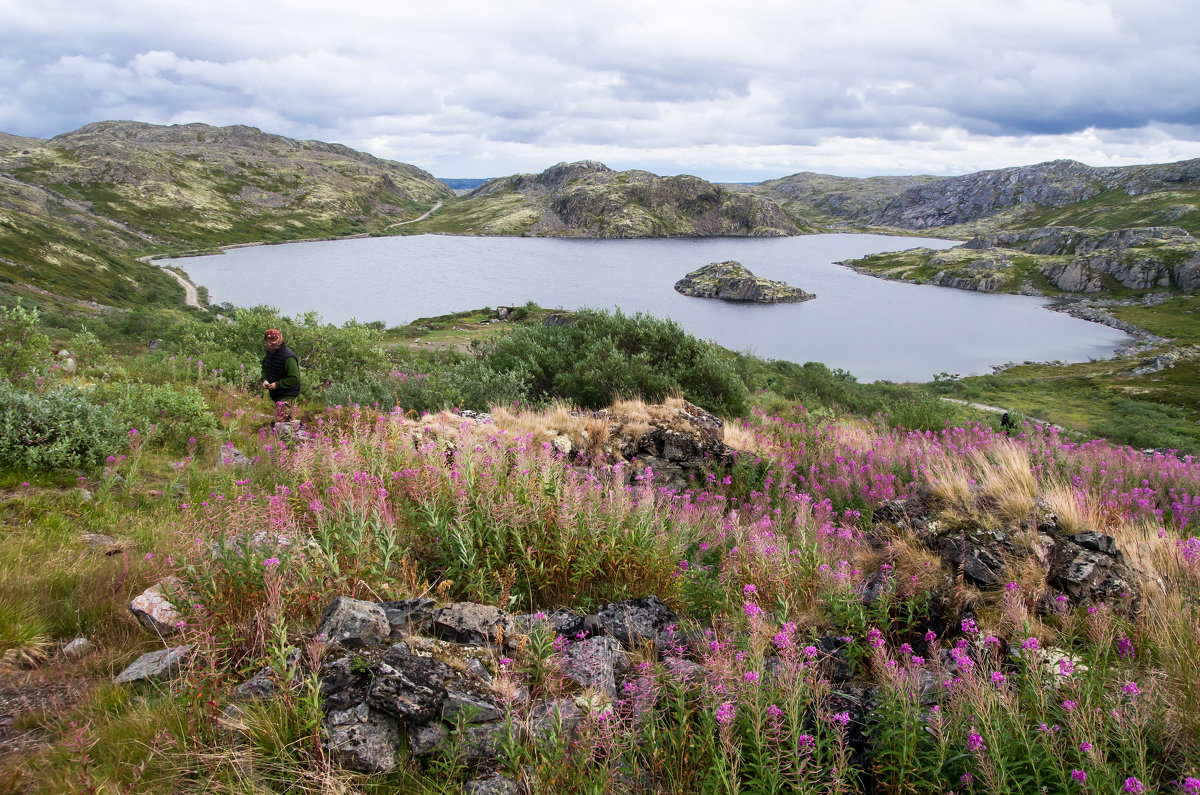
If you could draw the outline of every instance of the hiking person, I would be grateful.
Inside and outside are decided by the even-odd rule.
[[[276,403],[275,414],[277,423],[291,421],[294,401],[289,402],[288,398],[294,398],[299,395],[301,386],[300,382],[299,361],[297,355],[284,343],[281,332],[275,329],[268,329],[264,334],[263,346],[266,352],[262,362],[262,387],[269,390],[270,398]]]
[[[1000,423],[1002,432],[1017,431],[1017,424],[1015,420],[1011,418],[1009,413],[1004,412]]]

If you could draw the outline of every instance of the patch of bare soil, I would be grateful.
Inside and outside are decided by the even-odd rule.
[[[25,756],[41,751],[49,747],[49,732],[43,727],[46,721],[36,716],[63,714],[80,702],[93,682],[88,679],[57,677],[44,671],[12,671],[0,672],[0,765],[10,764]]]

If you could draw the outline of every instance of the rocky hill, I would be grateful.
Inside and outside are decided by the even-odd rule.
[[[1071,160],[1060,160],[1028,166],[987,171],[935,181],[907,189],[889,201],[885,207],[869,216],[871,224],[911,229],[924,229],[950,226],[980,220],[1012,207],[1032,211],[1076,205],[1116,192],[1127,197],[1163,191],[1188,191],[1192,200],[1177,202],[1174,221],[1191,214],[1200,222],[1200,211],[1194,201],[1200,188],[1200,158],[1176,163],[1123,167],[1096,168]]]
[[[244,126],[217,128],[202,124],[160,126],[131,122],[98,122],[51,139],[35,149],[11,150],[0,160],[0,171],[27,183],[52,187],[66,197],[90,203],[92,212],[127,223],[135,229],[164,242],[229,243],[352,233],[381,227],[388,222],[410,218],[453,193],[448,187],[417,167],[383,160],[336,144],[289,139]]]
[[[417,167],[379,159],[337,144],[294,140],[241,125],[221,128],[200,124],[161,126],[124,121],[95,123],[48,140],[0,135],[0,275],[20,291],[23,284],[59,295],[124,305],[176,290],[152,267],[135,262],[137,254],[235,243],[335,236],[382,230],[392,223],[415,217],[437,202],[454,196],[448,187]]]
[[[1048,225],[1068,225],[1107,228],[1176,225],[1192,233],[1200,233],[1200,159],[1167,164],[1098,168],[1067,160],[980,172],[954,177],[918,176],[851,178],[805,172],[747,187],[729,187],[774,199],[791,215],[828,225],[893,228],[911,230],[945,230],[947,234],[969,236],[1002,228],[1030,229]]]
[[[407,231],[423,231],[615,238],[683,236],[781,236],[816,230],[792,219],[772,199],[733,190],[687,175],[664,177],[640,170],[617,172],[594,160],[571,163],[560,163],[538,174],[520,174],[491,180],[427,221],[411,226]]]

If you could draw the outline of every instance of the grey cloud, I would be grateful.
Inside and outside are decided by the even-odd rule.
[[[336,5],[208,0],[203,5],[124,0],[88,5],[69,0],[1,1],[0,130],[44,137],[102,118],[131,117],[157,122],[253,123],[278,133],[387,148],[394,156],[479,167],[498,162],[549,164],[565,152],[604,153],[634,163],[678,163],[668,171],[729,170],[848,163],[867,169],[877,149],[893,153],[878,163],[914,165],[913,170],[964,168],[983,162],[980,150],[1019,157],[1064,156],[1120,158],[1194,152],[1200,120],[1199,5],[1171,0],[1018,0],[1002,2],[868,0],[820,5],[761,0],[751,13],[714,3],[618,0],[551,5],[531,0],[418,5],[352,0]]]

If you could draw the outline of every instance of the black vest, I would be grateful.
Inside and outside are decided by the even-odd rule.
[[[284,343],[275,351],[267,351],[262,362],[263,378],[272,383],[276,383],[286,376],[286,360],[290,358],[299,361],[298,356]],[[272,399],[277,400],[287,397],[294,397],[300,395],[300,385],[298,381],[297,384],[289,389],[271,389],[270,394]]]

